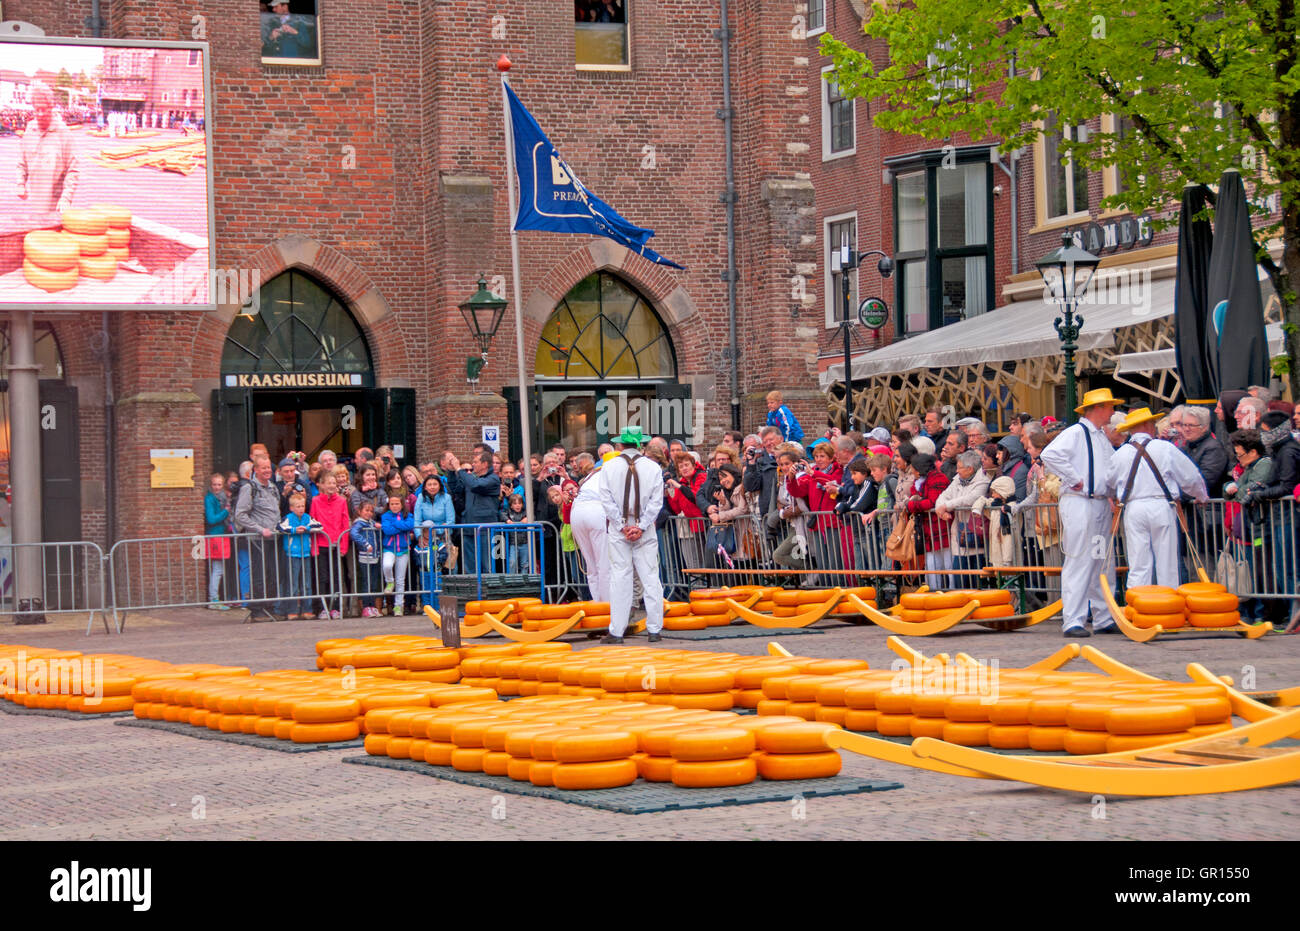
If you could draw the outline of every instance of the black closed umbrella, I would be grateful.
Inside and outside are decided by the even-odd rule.
[[[1188,400],[1203,400],[1218,397],[1210,368],[1209,356],[1211,344],[1209,340],[1208,275],[1213,238],[1212,226],[1207,218],[1198,216],[1212,200],[1212,194],[1206,185],[1188,185],[1183,192],[1180,212],[1174,309],[1175,347],[1177,369],[1184,394]]]
[[[1208,270],[1208,306],[1210,313],[1210,364],[1215,393],[1228,389],[1243,389],[1253,385],[1267,385],[1270,377],[1267,343],[1250,211],[1241,177],[1236,171],[1228,170],[1221,177],[1216,205],[1213,243]]]

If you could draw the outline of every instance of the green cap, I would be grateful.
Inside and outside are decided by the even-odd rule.
[[[634,445],[639,447],[645,443],[645,437],[641,427],[637,426],[625,426],[618,438],[619,443],[625,445]]]

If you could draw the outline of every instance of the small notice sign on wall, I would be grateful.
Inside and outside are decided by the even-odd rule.
[[[194,473],[193,469],[194,457],[193,449],[150,449],[151,488],[194,488]]]

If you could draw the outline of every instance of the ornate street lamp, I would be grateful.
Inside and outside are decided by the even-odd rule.
[[[851,368],[851,353],[850,330],[854,322],[851,307],[851,287],[848,272],[861,266],[864,260],[874,256],[879,257],[877,269],[882,278],[889,278],[893,270],[893,260],[880,250],[873,250],[859,254],[850,247],[848,235],[845,231],[839,248],[831,254],[831,271],[841,273],[841,285],[843,309],[843,320],[840,325],[843,333],[844,369],[846,418],[846,433],[855,430],[854,410],[852,401],[853,391],[853,378]],[[863,302],[864,306],[873,301],[883,305],[879,299],[869,299]],[[866,326],[872,326],[865,317],[861,322]]]
[[[478,289],[472,296],[458,306],[472,334],[480,348],[480,357],[467,357],[467,381],[472,384],[477,384],[479,375],[486,362],[489,345],[499,326],[508,302],[487,290],[487,281],[481,275],[477,283]]]
[[[1086,293],[1101,259],[1074,244],[1073,235],[1067,231],[1062,233],[1062,246],[1040,259],[1036,264],[1046,287],[1047,301],[1063,305],[1064,316],[1055,319],[1054,326],[1060,339],[1063,353],[1066,385],[1066,415],[1068,422],[1073,423],[1078,419],[1074,409],[1077,405],[1075,358],[1079,333],[1084,322],[1083,318],[1075,313],[1075,309]]]

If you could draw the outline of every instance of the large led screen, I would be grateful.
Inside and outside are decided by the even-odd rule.
[[[208,308],[217,303],[242,303],[248,295],[218,295],[213,285],[231,281],[210,268],[211,198],[207,48],[199,44],[17,38],[0,41],[0,309],[127,309]]]

